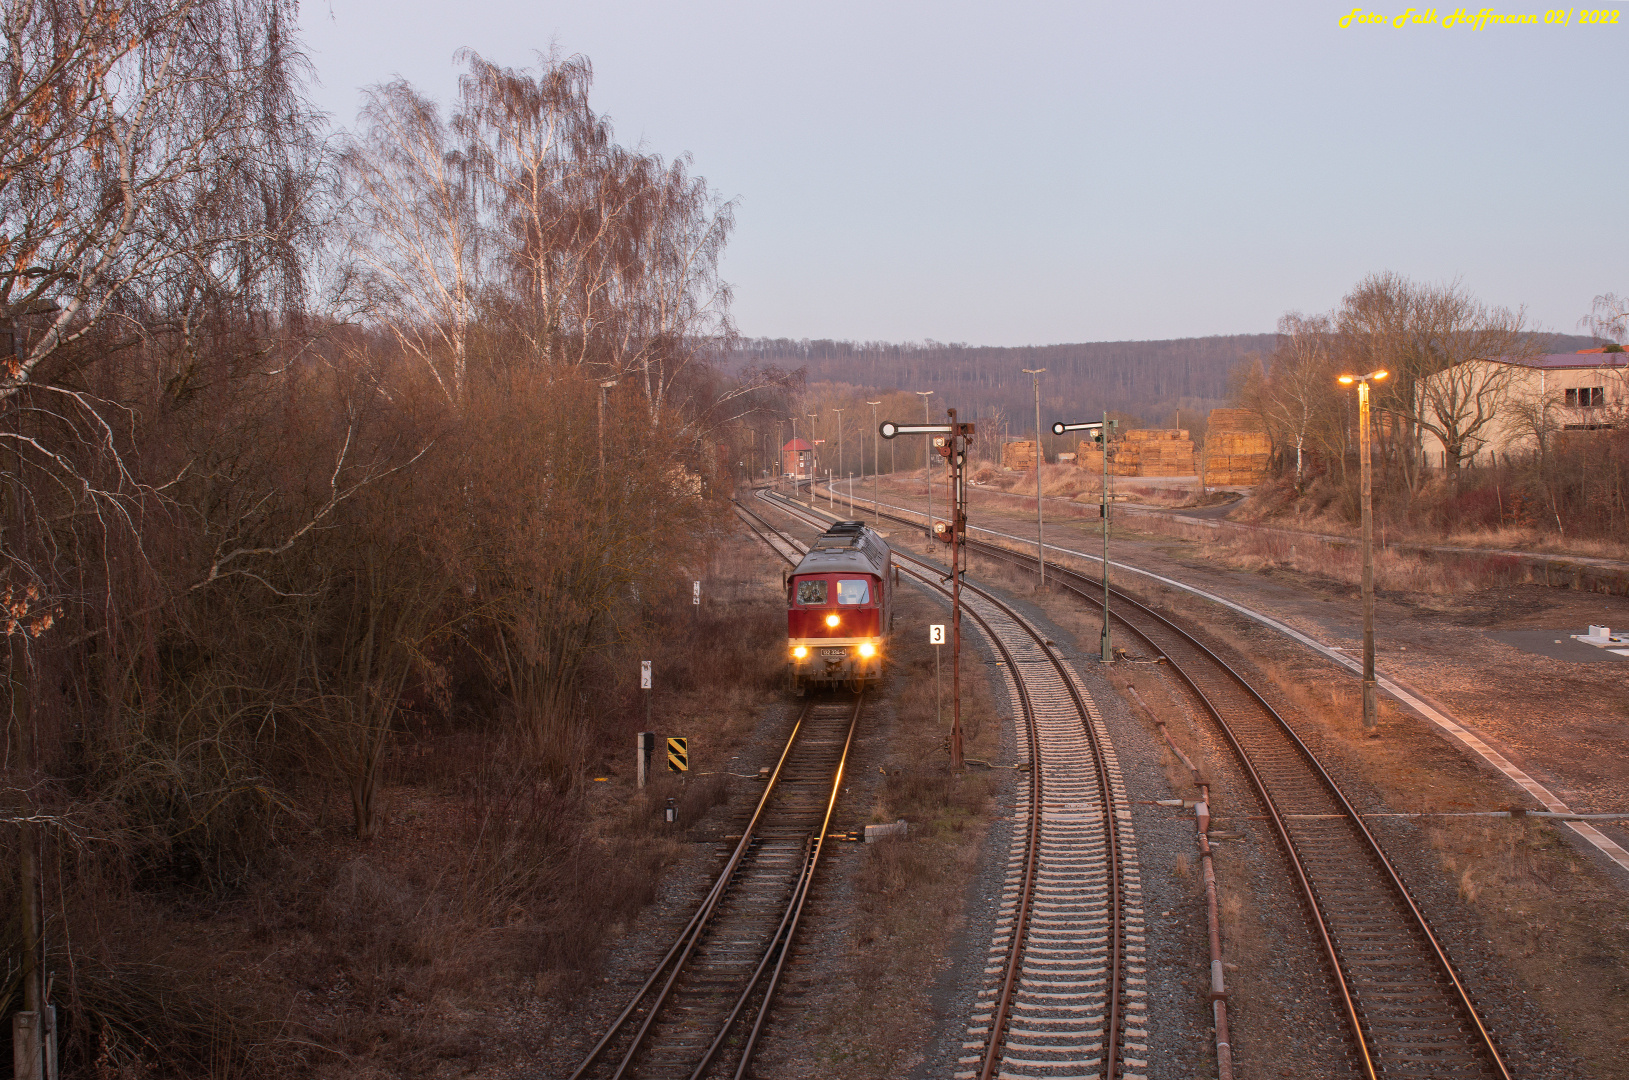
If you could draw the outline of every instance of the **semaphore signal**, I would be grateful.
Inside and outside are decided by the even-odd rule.
[[[882,437],[891,440],[900,435],[922,434],[931,436],[931,447],[947,460],[951,475],[952,505],[949,522],[933,523],[930,504],[928,517],[930,534],[948,543],[951,550],[953,682],[953,718],[950,741],[951,768],[959,772],[963,767],[963,737],[960,719],[959,671],[961,612],[960,598],[961,572],[961,549],[965,543],[966,523],[966,502],[963,476],[967,445],[975,433],[975,423],[957,423],[955,409],[947,411],[950,424],[899,424],[891,421],[880,424],[878,430]]]

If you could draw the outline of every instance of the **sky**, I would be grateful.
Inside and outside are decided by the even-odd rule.
[[[1456,281],[1486,304],[1525,309],[1530,326],[1573,334],[1599,293],[1629,293],[1629,141],[1626,136],[1629,24],[1581,25],[1582,9],[1492,8],[1499,15],[1533,16],[1534,25],[1450,25],[1455,8],[1360,7],[1313,0],[1281,4],[1028,3],[657,0],[429,2],[425,0],[305,0],[300,19],[318,81],[312,95],[340,129],[353,125],[363,89],[399,76],[446,103],[454,96],[460,47],[506,66],[530,66],[552,48],[592,61],[594,108],[613,121],[619,141],[669,158],[685,152],[722,197],[736,201],[736,227],[723,263],[739,331],[749,336],[1022,345],[1271,331],[1285,311],[1327,312],[1365,275],[1386,269],[1426,282]],[[1545,23],[1546,10],[1571,10],[1571,24]]]

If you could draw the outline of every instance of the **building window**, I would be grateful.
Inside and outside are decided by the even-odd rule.
[[[1605,405],[1603,387],[1584,387],[1566,390],[1566,406],[1571,407],[1601,407]]]

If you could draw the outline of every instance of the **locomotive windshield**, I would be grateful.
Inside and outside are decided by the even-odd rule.
[[[869,593],[868,582],[863,579],[840,579],[837,583],[837,601],[839,605],[856,605],[869,603]]]
[[[828,583],[824,580],[799,580],[797,588],[797,602],[804,605],[824,605],[827,599]]]

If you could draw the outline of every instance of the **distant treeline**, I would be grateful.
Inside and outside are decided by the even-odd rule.
[[[772,366],[792,370],[805,369],[808,383],[833,382],[886,389],[935,390],[936,407],[954,406],[969,412],[997,409],[1015,418],[1034,413],[1033,390],[1024,369],[1046,368],[1041,383],[1043,424],[1060,415],[1091,417],[1106,410],[1135,416],[1151,427],[1165,425],[1182,411],[1203,413],[1228,401],[1231,373],[1245,355],[1271,353],[1277,344],[1277,334],[1263,333],[1145,341],[1120,341],[1017,347],[991,347],[933,342],[900,343],[771,338],[743,339],[732,356],[731,368]],[[1554,334],[1552,352],[1591,347],[1592,338]]]

